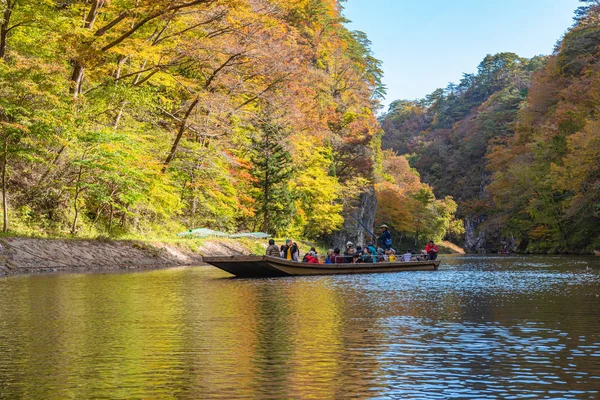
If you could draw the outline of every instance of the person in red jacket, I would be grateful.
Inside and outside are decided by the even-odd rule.
[[[432,260],[436,260],[438,255],[438,248],[434,243],[433,241],[429,241],[425,249],[426,253],[429,255],[429,259]]]
[[[317,257],[316,258],[316,254],[314,251],[310,251],[306,256],[305,258],[307,263],[319,264],[319,261]]]

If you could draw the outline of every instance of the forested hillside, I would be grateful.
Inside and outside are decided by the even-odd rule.
[[[259,230],[281,235],[294,234],[313,238],[332,233],[343,224],[345,204],[374,185],[380,151],[380,127],[374,115],[382,92],[380,62],[372,56],[366,35],[347,30],[337,0],[43,0],[37,1],[5,0],[0,2],[0,158],[4,231],[31,234],[118,235],[130,233],[176,232],[181,229],[201,226],[228,231]]]
[[[597,107],[600,72],[598,61],[600,54],[600,6],[598,1],[585,1],[585,5],[578,10],[576,23],[560,42],[554,54],[546,58],[523,59],[514,54],[504,53],[486,57],[480,65],[477,74],[464,76],[460,83],[437,91],[420,101],[396,101],[382,120],[385,133],[383,146],[408,156],[412,165],[426,183],[431,185],[438,196],[452,196],[458,204],[458,216],[465,219],[466,244],[469,249],[495,251],[509,246],[530,252],[588,251],[600,246],[600,120]]]

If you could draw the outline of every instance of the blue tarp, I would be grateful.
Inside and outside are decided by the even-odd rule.
[[[259,232],[254,232],[250,233],[240,233],[229,236],[232,238],[244,238],[263,239],[269,238],[272,236],[270,235],[265,233]]]
[[[217,237],[229,237],[229,234],[218,231],[213,230],[206,228],[201,228],[199,229],[193,229],[186,232],[179,233],[178,236],[183,237],[183,236],[206,237],[214,236]]]
[[[264,233],[260,232],[244,233],[239,233],[231,235],[226,233],[206,228],[200,228],[198,229],[192,229],[188,231],[184,232],[178,234],[179,237],[194,236],[192,237],[223,237],[236,239],[237,238],[265,239],[271,237],[271,235]]]

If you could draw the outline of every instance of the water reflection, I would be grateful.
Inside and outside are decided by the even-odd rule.
[[[209,267],[120,274],[32,276],[0,279],[0,398],[341,398],[450,398],[523,397],[598,398],[600,385],[600,266],[595,258],[533,257],[464,257],[445,258],[441,271],[371,275],[254,280],[224,279],[227,275]]]

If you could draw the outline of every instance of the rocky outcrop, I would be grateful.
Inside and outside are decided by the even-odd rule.
[[[502,232],[502,227],[499,222],[490,220],[485,216],[479,216],[475,217],[469,217],[465,218],[465,242],[464,247],[467,252],[474,253],[496,253],[502,251],[516,252],[518,245],[514,237],[503,237]]]
[[[82,271],[131,269],[152,268],[197,265],[203,261],[200,254],[190,250],[184,246],[180,245],[128,241],[74,240],[21,238],[5,238],[0,240],[0,274],[17,274],[37,272]]]
[[[343,212],[346,217],[345,222],[341,230],[334,234],[331,240],[334,246],[343,249],[348,241],[358,244],[366,244],[371,237],[366,231],[351,215],[355,217],[373,233],[373,229],[377,207],[377,200],[374,188],[369,190],[364,192],[353,201]]]
[[[479,217],[469,217],[465,218],[464,222],[465,230],[465,242],[464,246],[467,252],[474,253],[487,253],[486,244],[486,238],[485,231],[479,229],[480,225],[485,221],[485,217],[481,216]]]

